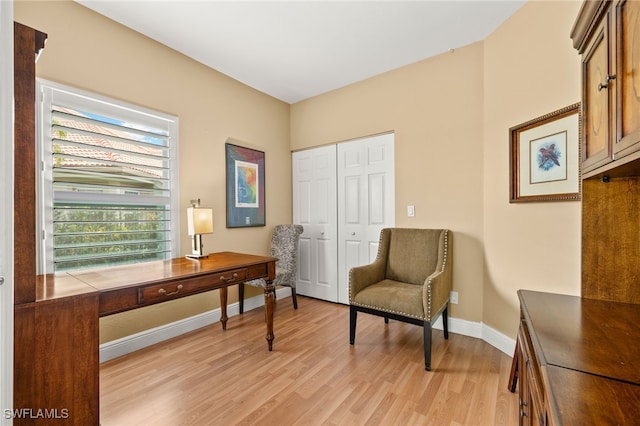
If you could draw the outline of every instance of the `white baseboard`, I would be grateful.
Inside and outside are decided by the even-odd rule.
[[[99,345],[99,356],[100,362],[104,362],[155,344],[203,327],[210,325],[219,321],[221,317],[221,310],[218,308],[213,310],[144,331]],[[244,300],[244,310],[247,311],[260,307],[264,305],[264,298],[261,294]],[[239,314],[239,302],[227,305],[227,314],[230,318]],[[283,299],[290,295],[290,288],[280,288],[276,290],[276,299]]]
[[[481,339],[509,356],[513,356],[515,348],[515,340],[499,332],[486,324],[450,317],[449,320],[449,331],[453,333],[460,334],[467,336]],[[432,328],[442,329],[442,318],[438,317]]]
[[[125,337],[100,345],[99,352],[100,362],[104,362],[197,329],[214,323],[220,320],[221,315],[220,308],[217,309]],[[449,317],[449,332],[481,339],[508,355],[512,357],[515,347],[515,340],[508,337],[485,324]],[[245,300],[244,304],[245,312],[264,305],[264,298],[261,294]],[[227,312],[228,317],[239,315],[239,306],[238,302],[228,305]],[[278,300],[290,296],[290,288],[280,288],[276,290]],[[440,316],[435,322],[433,328],[442,330],[442,320]]]

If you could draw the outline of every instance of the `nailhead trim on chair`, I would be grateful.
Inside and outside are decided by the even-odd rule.
[[[445,230],[444,241],[444,245],[443,262],[442,267],[440,272],[444,271],[446,265],[448,252],[448,230]],[[428,310],[429,315],[426,320],[430,322],[431,320],[431,305],[432,299],[431,284],[431,280],[430,278],[427,284],[428,286],[428,307],[427,312]]]

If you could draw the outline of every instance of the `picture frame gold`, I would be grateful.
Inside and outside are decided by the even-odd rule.
[[[577,201],[581,199],[581,181],[580,172],[582,128],[581,123],[581,103],[576,103],[520,124],[509,129],[510,149],[510,203],[554,201]]]

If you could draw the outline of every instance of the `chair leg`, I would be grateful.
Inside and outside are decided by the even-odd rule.
[[[443,311],[442,316],[443,325],[444,337],[446,339],[448,339],[448,303],[447,305]]]
[[[245,284],[244,283],[240,283],[238,287],[239,301],[239,313],[242,314],[243,314],[244,308],[244,288]]]
[[[291,287],[291,291],[293,304],[294,309],[298,309],[297,299],[297,295],[296,290],[294,287]]]
[[[424,325],[424,348],[425,366],[425,370],[430,371],[431,367],[431,343],[432,331],[431,322],[425,320]]]
[[[388,317],[384,317],[384,321],[386,325],[387,324],[389,323],[389,319]]]
[[[353,345],[355,341],[356,323],[357,317],[357,313],[356,309],[352,306],[350,306],[350,344]]]

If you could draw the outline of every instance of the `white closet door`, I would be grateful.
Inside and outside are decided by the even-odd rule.
[[[337,207],[336,184],[336,145],[292,153],[293,172],[293,223],[304,225],[304,231],[300,238],[298,267],[297,290],[299,294],[334,302],[338,302],[337,255]]]
[[[349,304],[348,294],[349,270],[355,266],[371,263],[376,258],[381,228],[395,226],[394,163],[394,134],[384,134],[339,144],[337,149],[338,157],[337,171],[338,175],[338,267],[339,285],[338,302]]]

